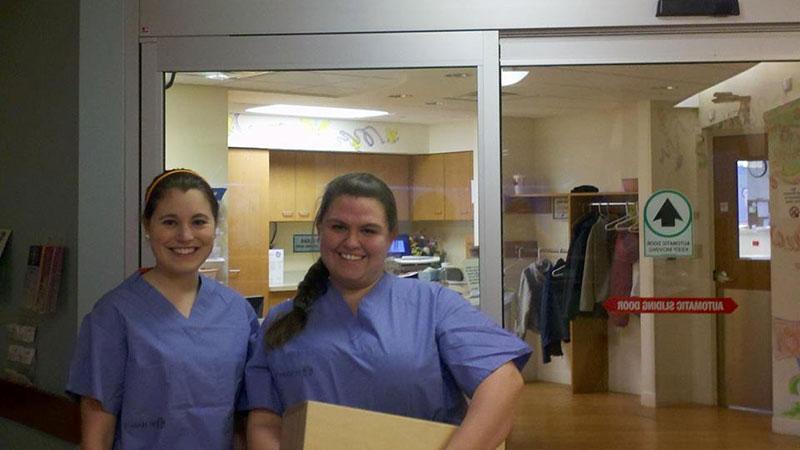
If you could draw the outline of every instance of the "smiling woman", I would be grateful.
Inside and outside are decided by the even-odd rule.
[[[401,279],[384,271],[384,261],[397,230],[397,207],[391,190],[382,180],[368,173],[351,173],[337,177],[326,186],[315,222],[320,238],[320,259],[311,267],[300,285],[296,297],[271,309],[263,325],[257,346],[248,362],[245,379],[248,404],[248,449],[273,449],[279,446],[283,411],[307,399],[458,425],[446,448],[496,448],[509,432],[515,399],[523,383],[519,371],[530,356],[530,349],[518,338],[506,332],[457,293],[438,284],[412,279]]]
[[[156,262],[155,267],[138,271],[97,302],[93,310],[83,321],[70,371],[67,392],[81,399],[82,449],[129,448],[232,448],[232,420],[251,339],[258,325],[253,309],[240,295],[209,278],[200,276],[199,269],[213,248],[219,206],[207,182],[191,170],[179,169],[165,172],[154,179],[147,191],[142,222]]]

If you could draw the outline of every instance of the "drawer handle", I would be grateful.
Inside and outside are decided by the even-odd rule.
[[[288,211],[284,210],[283,212],[282,210],[282,216],[285,217],[289,217],[293,216],[293,211]]]
[[[297,213],[299,214],[298,215],[302,217],[308,217],[310,215],[309,211],[301,211]]]
[[[239,269],[229,269],[228,272],[230,274],[238,274],[242,271]]]

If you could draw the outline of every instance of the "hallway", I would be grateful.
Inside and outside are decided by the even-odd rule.
[[[771,433],[771,416],[697,405],[686,405],[654,409],[641,406],[638,396],[623,394],[572,394],[569,386],[538,382],[525,385],[519,404],[513,431],[507,442],[509,450],[545,449],[550,450],[573,449],[743,449],[800,449],[800,438]]]

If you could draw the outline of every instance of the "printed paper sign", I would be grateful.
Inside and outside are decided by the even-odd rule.
[[[644,208],[645,236],[644,234],[645,256],[652,257],[691,257],[693,253],[693,213],[691,204],[685,196],[679,192],[671,190],[663,190],[653,193],[649,198]]]

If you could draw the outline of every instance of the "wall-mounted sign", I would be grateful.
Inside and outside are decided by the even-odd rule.
[[[314,253],[319,252],[320,247],[319,244],[319,236],[315,234],[293,234],[293,253]]]
[[[670,190],[662,190],[653,193],[649,198],[643,211],[645,224],[644,231],[645,256],[652,257],[691,257],[693,253],[693,217],[692,206],[686,197],[678,191]]]
[[[661,313],[678,314],[682,313],[689,314],[731,314],[738,306],[732,298],[684,298],[662,297],[657,298],[647,297],[615,297],[607,300],[602,304],[609,313],[624,314]]]
[[[668,16],[738,16],[740,12],[738,0],[659,0],[658,3],[656,17]]]

